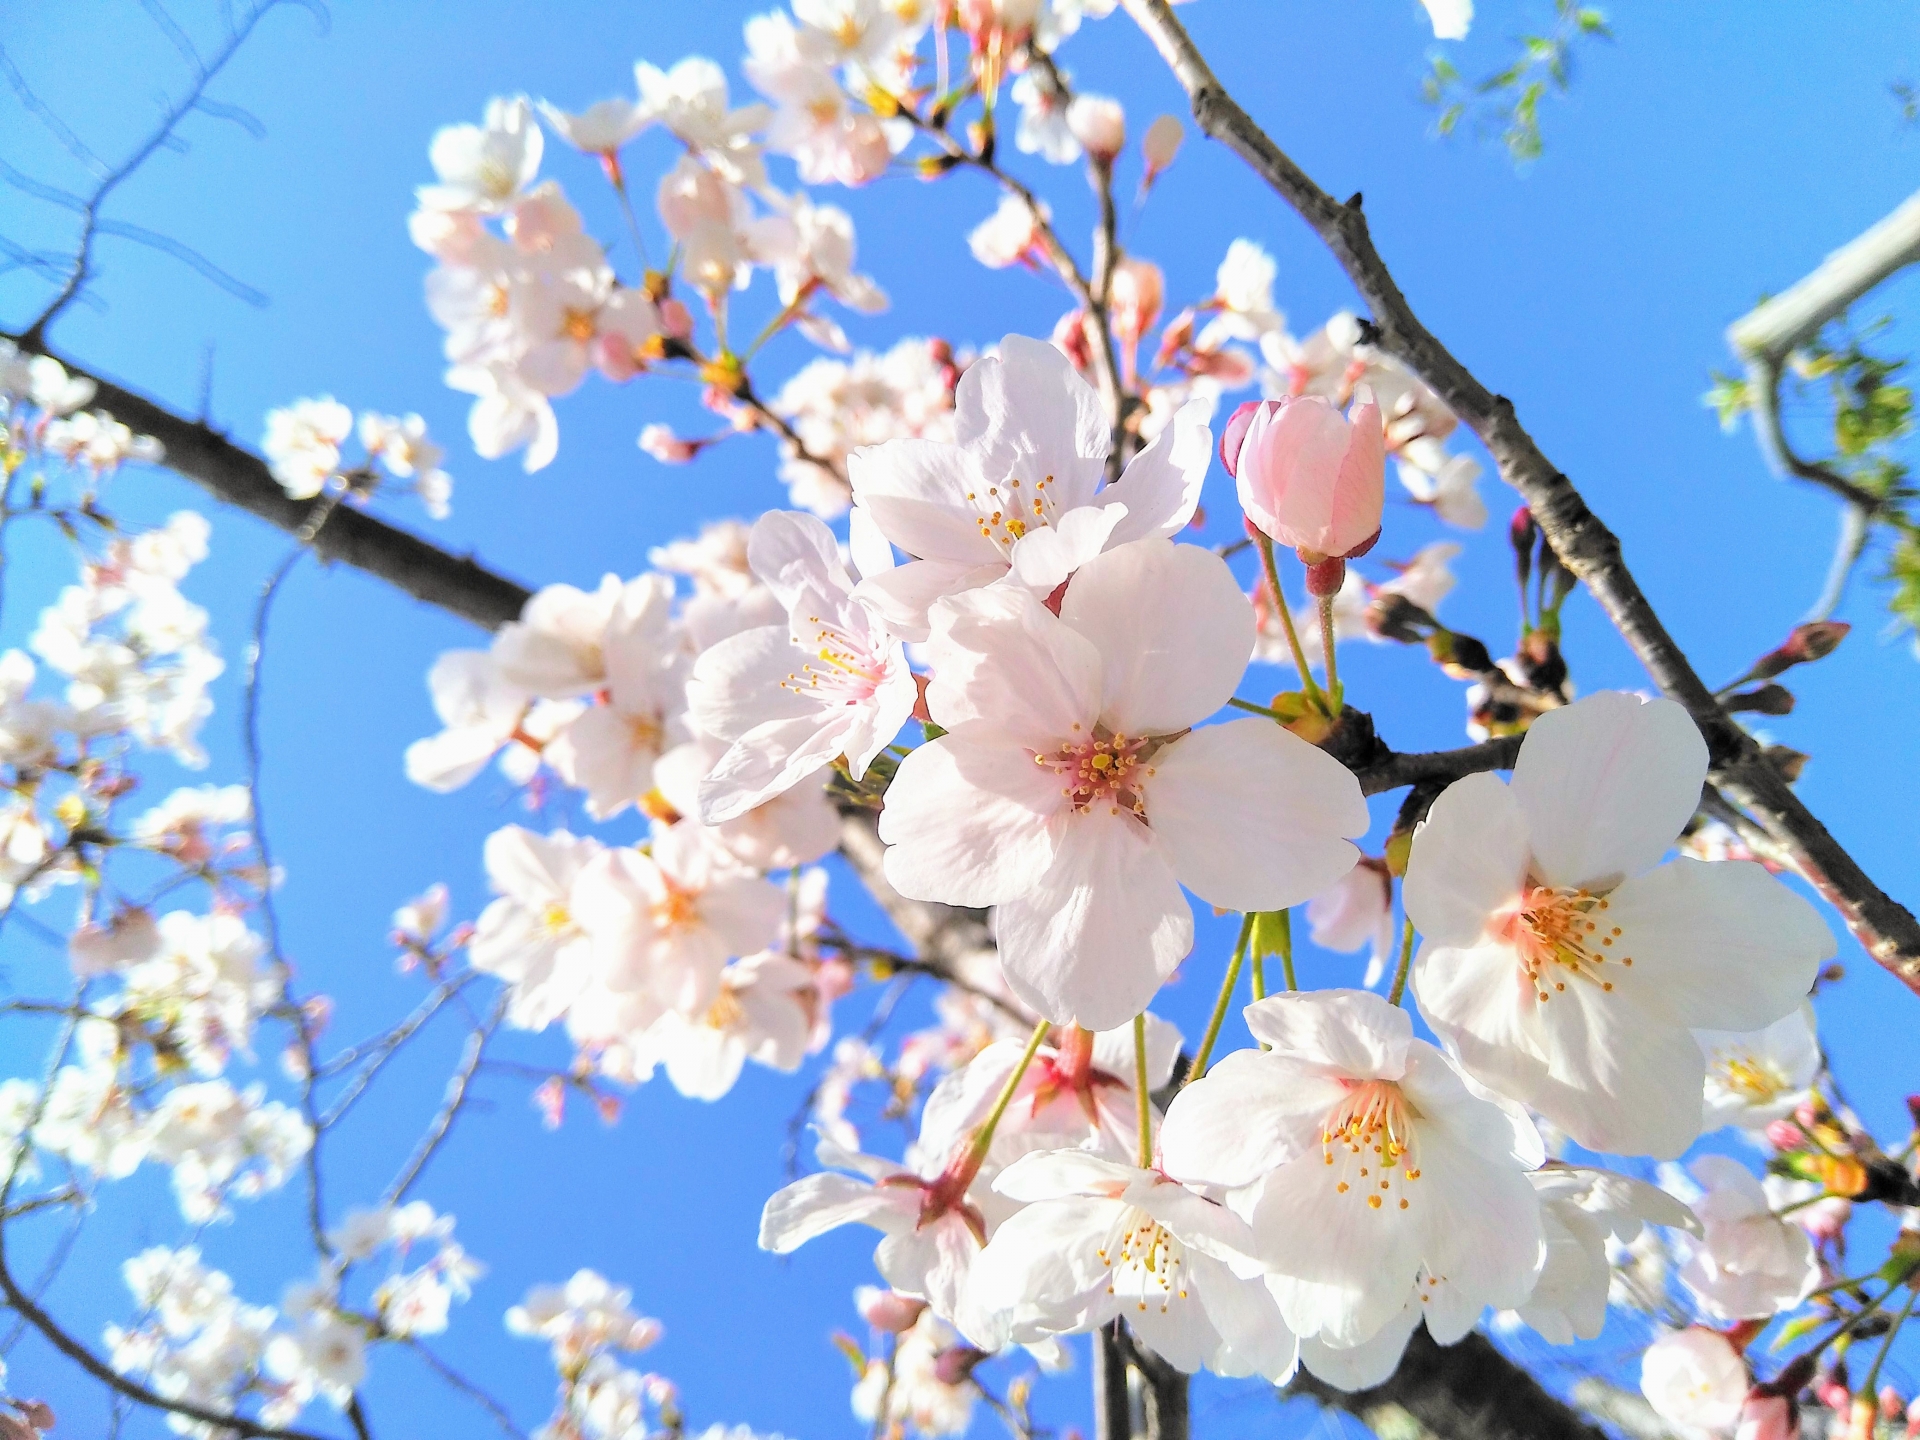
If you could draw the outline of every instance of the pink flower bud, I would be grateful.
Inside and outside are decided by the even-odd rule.
[[[685,341],[692,336],[695,322],[686,304],[676,298],[668,297],[657,303],[662,333],[674,339]]]
[[[1103,96],[1082,93],[1073,99],[1067,110],[1067,124],[1070,131],[1091,157],[1100,162],[1111,163],[1125,146],[1125,122],[1123,109],[1119,101]]]
[[[1158,319],[1164,301],[1164,276],[1159,267],[1150,261],[1130,257],[1120,261],[1115,267],[1108,296],[1109,311],[1116,334],[1128,346],[1136,345],[1142,336]]]
[[[1369,394],[1362,397],[1349,420],[1325,397],[1309,396],[1244,404],[1230,417],[1221,437],[1221,459],[1237,483],[1239,499],[1249,519],[1276,542],[1295,548],[1308,561],[1349,556],[1369,547],[1379,532],[1384,501],[1384,434],[1378,407]]]
[[[1801,1148],[1805,1141],[1805,1136],[1798,1126],[1788,1119],[1777,1119],[1768,1123],[1765,1129],[1765,1134],[1769,1144],[1779,1151],[1790,1152]]]
[[[1172,114],[1162,114],[1150,124],[1143,137],[1142,148],[1148,184],[1173,163],[1183,137],[1183,128],[1180,121]]]
[[[856,1307],[864,1320],[874,1328],[888,1333],[899,1334],[911,1329],[926,1306],[924,1301],[900,1294],[891,1290],[862,1285],[855,1290]]]
[[[1075,369],[1085,374],[1091,370],[1092,354],[1085,327],[1087,315],[1084,310],[1075,309],[1062,315],[1056,323],[1051,336],[1052,343],[1064,353]]]
[[[935,1378],[947,1385],[961,1385],[970,1377],[972,1370],[989,1357],[983,1352],[968,1346],[960,1345],[944,1351],[936,1358],[934,1368]]]
[[[1798,1432],[1798,1418],[1796,1408],[1788,1397],[1756,1393],[1747,1399],[1741,1411],[1735,1433],[1735,1440],[1791,1440]]]
[[[1885,1385],[1879,1390],[1877,1398],[1881,1418],[1890,1422],[1903,1418],[1908,1403],[1893,1385]]]
[[[535,1090],[532,1097],[534,1106],[540,1112],[544,1128],[551,1130],[558,1128],[563,1121],[567,1088],[559,1077],[550,1077],[542,1082]]]
[[[644,452],[663,464],[682,464],[691,462],[698,453],[699,446],[697,442],[676,436],[669,426],[655,423],[644,426],[637,443]]]

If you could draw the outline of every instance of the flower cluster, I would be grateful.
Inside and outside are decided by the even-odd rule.
[[[303,399],[268,412],[262,448],[274,478],[293,499],[310,499],[335,492],[361,500],[383,487],[412,491],[432,518],[445,519],[450,512],[452,480],[439,466],[445,451],[428,437],[424,419],[416,413],[401,418],[369,410],[359,415],[357,433],[365,457],[353,465],[346,462],[342,451],[356,430],[353,412],[330,396]]]

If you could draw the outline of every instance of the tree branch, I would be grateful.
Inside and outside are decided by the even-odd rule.
[[[1123,0],[1130,14],[1152,40],[1187,92],[1200,129],[1238,153],[1310,226],[1335,257],[1373,313],[1369,339],[1410,367],[1484,443],[1506,481],[1520,492],[1563,563],[1582,581],[1664,693],[1686,707],[1708,744],[1716,780],[1778,841],[1798,872],[1841,913],[1866,951],[1914,990],[1920,991],[1920,921],[1878,887],[1801,801],[1748,734],[1724,712],[1661,621],[1623,560],[1621,544],[1520,424],[1510,399],[1492,393],[1420,323],[1373,244],[1358,194],[1344,204],[1333,199],[1266,135],[1222,86],[1165,0]]]
[[[312,547],[321,560],[348,564],[384,580],[420,600],[493,630],[517,617],[532,592],[466,557],[455,556],[420,538],[344,504],[336,509],[313,537]],[[291,499],[272,476],[264,461],[203,421],[191,420],[54,354],[71,373],[95,381],[98,404],[136,432],[151,435],[166,448],[165,465],[222,500],[297,535],[313,514],[313,501]],[[22,336],[6,335],[35,354],[54,353]]]
[[[1381,1434],[1404,1433],[1406,1424],[1391,1425],[1405,1415],[1436,1440],[1606,1440],[1605,1432],[1582,1419],[1476,1331],[1452,1346],[1438,1346],[1421,1326],[1415,1330],[1398,1369],[1388,1381],[1373,1389],[1349,1393],[1328,1385],[1302,1368],[1283,1393],[1308,1396],[1323,1405],[1355,1416]]]

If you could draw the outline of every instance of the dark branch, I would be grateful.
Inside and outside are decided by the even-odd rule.
[[[1473,1332],[1455,1345],[1441,1347],[1421,1328],[1416,1329],[1396,1373],[1379,1388],[1353,1393],[1337,1390],[1302,1369],[1284,1393],[1309,1396],[1324,1406],[1354,1415],[1382,1435],[1406,1429],[1389,1425],[1396,1411],[1412,1418],[1423,1432],[1440,1440],[1605,1440],[1605,1431],[1587,1423],[1481,1335]]]
[[[313,537],[313,550],[324,561],[345,563],[380,578],[420,600],[443,608],[490,630],[518,617],[530,591],[465,557],[459,557],[358,510],[341,505]],[[237,506],[290,533],[298,533],[313,516],[314,502],[291,499],[274,479],[264,461],[207,424],[190,420],[63,359],[71,373],[93,379],[98,386],[98,404],[136,432],[154,436],[166,449],[166,466],[203,487],[218,499]],[[9,337],[40,353],[52,353],[19,337]]]
[[[1803,804],[1750,735],[1725,713],[1665,627],[1624,561],[1621,544],[1519,423],[1511,400],[1491,392],[1421,324],[1375,249],[1358,198],[1343,204],[1322,190],[1239,106],[1216,78],[1165,0],[1124,0],[1129,12],[1153,41],[1187,92],[1201,130],[1234,150],[1301,216],[1332,253],[1371,310],[1373,343],[1405,363],[1480,437],[1508,483],[1520,492],[1563,563],[1581,580],[1664,693],[1686,707],[1708,744],[1716,781],[1777,839],[1797,870],[1842,914],[1865,949],[1910,987],[1920,992],[1920,921],[1878,887]]]

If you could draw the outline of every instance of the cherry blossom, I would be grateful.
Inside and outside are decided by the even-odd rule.
[[[262,448],[274,477],[291,498],[306,499],[319,495],[339,468],[341,458],[340,447],[353,434],[353,412],[330,396],[296,400],[292,405],[269,411]]]
[[[1415,836],[1403,894],[1408,912],[1424,937],[1412,979],[1422,1013],[1474,1077],[1530,1105],[1592,1150],[1675,1156],[1699,1133],[1700,1115],[1675,1097],[1701,1092],[1707,1066],[1691,1028],[1756,1029],[1792,1013],[1835,948],[1832,936],[1810,906],[1753,862],[1658,861],[1696,808],[1707,767],[1707,748],[1684,710],[1673,702],[1606,691],[1540,717],[1528,732],[1509,785],[1486,773],[1465,778],[1444,792]]]
[[[563,1370],[577,1369],[589,1356],[612,1347],[634,1353],[654,1345],[664,1332],[660,1322],[633,1312],[631,1290],[613,1285],[597,1272],[582,1268],[563,1285],[535,1285],[520,1304],[509,1309],[504,1320],[510,1333],[550,1340],[555,1366]]]
[[[763,803],[717,826],[703,827],[702,835],[743,867],[765,871],[781,870],[817,861],[838,846],[841,820],[822,783],[800,782]],[[724,743],[702,737],[671,749],[654,764],[652,776],[655,794],[679,817],[697,816],[700,788],[728,748]]]
[[[1763,1130],[1770,1122],[1788,1115],[1807,1097],[1822,1065],[1811,1004],[1805,1004],[1762,1030],[1743,1034],[1703,1030],[1695,1033],[1707,1057],[1702,1130],[1707,1131],[1730,1125],[1749,1131]]]
[[[579,113],[569,113],[543,100],[537,104],[543,118],[567,143],[584,152],[611,158],[650,123],[652,117],[638,102],[616,97],[596,102]]]
[[[1050,211],[1042,204],[1038,211],[1019,195],[1005,195],[991,215],[968,234],[969,248],[977,261],[988,268],[1000,269],[1025,261],[1043,245],[1043,228],[1050,218]]]
[[[1565,1345],[1598,1337],[1605,1323],[1613,1273],[1609,1258],[1610,1246],[1632,1244],[1647,1222],[1700,1233],[1700,1223],[1691,1210],[1668,1193],[1641,1181],[1609,1171],[1553,1164],[1532,1173],[1532,1181],[1541,1198],[1546,1249],[1544,1265],[1531,1294],[1515,1313],[1551,1344]]]
[[[1011,334],[1002,341],[999,355],[975,362],[961,378],[957,392],[954,443],[901,439],[848,457],[856,508],[870,517],[880,534],[913,558],[895,569],[868,576],[862,586],[891,625],[910,640],[926,638],[930,606],[940,598],[1010,574],[1044,597],[1102,549],[1147,537],[1175,535],[1188,524],[1197,505],[1211,441],[1203,404],[1188,404],[1159,440],[1136,456],[1114,485],[1101,486],[1111,439],[1098,396],[1052,345]]]
[[[1258,1374],[1277,1384],[1292,1376],[1298,1346],[1249,1253],[1256,1244],[1247,1224],[1225,1206],[1206,1199],[1159,1172],[1072,1150],[1032,1153],[1012,1163],[994,1182],[996,1190],[1024,1206],[1000,1226],[971,1269],[968,1301],[992,1320],[987,1339],[1023,1342],[1054,1334],[1085,1332],[1121,1315],[1157,1355],[1190,1374],[1204,1367],[1225,1375]]]
[[[428,154],[439,183],[419,188],[418,199],[423,208],[440,211],[473,211],[483,214],[499,213],[533,182],[542,157],[543,137],[526,99],[495,99],[488,102],[482,127],[466,124],[444,127],[435,134]]]
[[[1725,1337],[1710,1329],[1691,1327],[1659,1336],[1648,1347],[1642,1358],[1641,1391],[1660,1418],[1690,1433],[1732,1431],[1740,1416],[1750,1385],[1746,1364]]]
[[[429,671],[428,684],[434,708],[444,727],[439,733],[412,743],[404,754],[407,779],[437,792],[449,792],[468,784],[502,748],[515,741],[532,700],[530,693],[506,680],[494,655],[488,651],[455,650],[442,653]]]
[[[594,961],[594,942],[576,914],[580,876],[603,849],[599,842],[558,831],[543,838],[515,825],[491,833],[483,850],[488,877],[498,896],[481,914],[468,952],[474,968],[497,975],[511,987],[510,1023],[526,1029],[542,1029],[563,1013],[585,987]]]
[[[1800,1302],[1820,1281],[1820,1269],[1805,1231],[1774,1214],[1774,1203],[1760,1180],[1736,1160],[1722,1155],[1705,1155],[1694,1161],[1690,1170],[1707,1190],[1694,1207],[1704,1225],[1704,1231],[1680,1277],[1706,1312],[1724,1319],[1765,1319]]]
[[[1254,1037],[1273,1048],[1230,1053],[1175,1098],[1161,1133],[1162,1165],[1185,1181],[1241,1188],[1229,1198],[1254,1231],[1256,1256],[1272,1270],[1269,1282],[1290,1327],[1337,1349],[1362,1345],[1399,1320],[1410,1304],[1438,1342],[1451,1343],[1473,1327],[1485,1307],[1512,1308],[1527,1300],[1544,1259],[1540,1203],[1527,1176],[1544,1158],[1539,1135],[1519,1107],[1475,1088],[1445,1054],[1414,1036],[1407,1012],[1364,991],[1332,990],[1267,997],[1242,1012]]]
[[[1269,721],[1248,719],[1193,730],[1232,695],[1252,644],[1252,612],[1223,561],[1199,548],[1148,538],[1096,556],[1078,571],[1055,618],[1025,587],[1000,585],[951,597],[936,607],[928,706],[948,734],[915,750],[899,767],[880,820],[887,877],[905,896],[992,907],[1003,968],[1020,1001],[1057,1023],[1111,1029],[1141,1010],[1191,946],[1192,921],[1182,884],[1210,903],[1241,910],[1277,909],[1301,902],[1339,879],[1359,857],[1347,838],[1363,834],[1369,821],[1357,784],[1343,766]]]
[[[1138,1144],[1137,1100],[1134,1091],[1134,1038],[1131,1024],[1097,1034],[1075,1029],[1054,1033],[1051,1044],[1042,1045],[1022,1072],[1011,1101],[994,1132],[986,1166],[993,1172],[1029,1151],[1076,1147],[1121,1161],[1132,1157]],[[928,1098],[922,1113],[921,1143],[933,1153],[947,1153],[985,1119],[1020,1061],[1024,1044],[1007,1038],[988,1045],[963,1066],[950,1072]],[[1180,1052],[1181,1034],[1172,1024],[1150,1013],[1146,1020],[1149,1090],[1158,1090],[1170,1082]]]
[[[718,996],[703,1014],[692,1016],[669,1010],[649,1029],[639,1049],[646,1060],[661,1063],[676,1091],[689,1098],[714,1101],[733,1088],[747,1060],[787,1073],[796,1070],[809,1052],[814,975],[809,967],[774,951],[764,951],[729,964],[721,976]]]
[[[901,645],[857,590],[824,523],[796,512],[770,512],[754,525],[748,552],[754,571],[787,611],[787,624],[747,630],[706,650],[695,665],[687,694],[697,725],[729,747],[700,787],[700,819],[710,826],[733,820],[845,756],[849,774],[857,781],[910,716],[918,694]]]
[[[1295,548],[1309,563],[1347,556],[1368,546],[1379,530],[1383,501],[1384,456],[1379,408],[1369,395],[1361,397],[1349,419],[1322,397],[1303,396],[1283,401],[1248,402],[1229,421],[1220,441],[1223,463],[1236,480],[1240,502],[1249,519],[1275,541]]]

